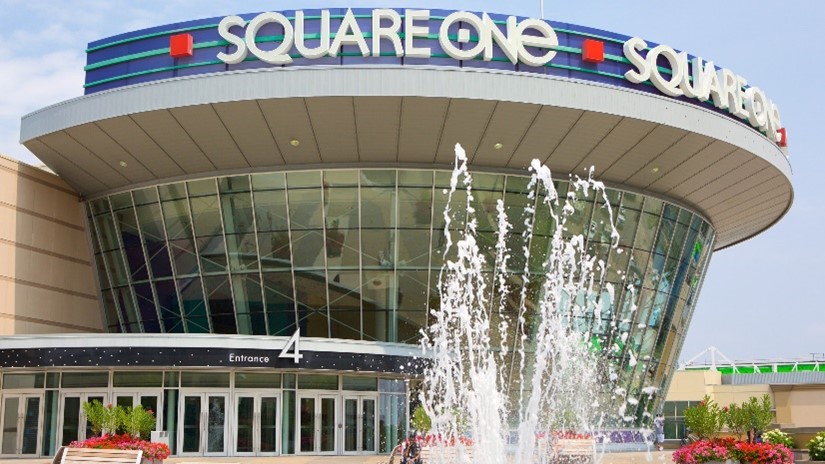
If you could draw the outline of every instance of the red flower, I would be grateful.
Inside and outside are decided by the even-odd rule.
[[[106,449],[124,449],[143,450],[143,455],[150,459],[162,460],[166,459],[171,453],[170,449],[166,444],[149,442],[132,437],[125,434],[123,435],[105,435],[98,437],[93,437],[81,442],[74,442],[70,443],[70,447]]]
[[[112,409],[113,407],[113,406],[110,402],[107,406],[108,409]]]
[[[700,464],[712,461],[722,461],[731,460],[756,464],[793,464],[793,452],[782,445],[775,445],[768,443],[750,443],[740,442],[732,438],[711,440],[703,440],[684,446],[673,453],[673,461],[678,464]]]

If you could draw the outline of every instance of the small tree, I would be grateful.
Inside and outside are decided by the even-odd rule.
[[[411,423],[414,429],[426,433],[431,429],[432,425],[431,420],[422,406],[418,405],[414,410]]]
[[[709,396],[704,396],[706,397],[695,406],[687,408],[684,412],[686,426],[701,439],[710,439],[716,436],[724,424],[724,417],[722,412],[719,407]]]
[[[750,421],[749,425],[750,429],[756,432],[764,432],[773,421],[773,414],[771,400],[769,395],[765,394],[760,398],[752,397],[746,402],[742,406],[748,416]]]
[[[737,436],[737,439],[741,440],[742,436],[751,428],[751,422],[749,412],[742,406],[733,403],[727,407],[722,409],[724,416],[725,423],[727,426],[729,432]]]

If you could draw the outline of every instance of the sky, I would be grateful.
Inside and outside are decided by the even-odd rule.
[[[825,210],[819,200],[825,196],[825,162],[815,136],[822,131],[822,97],[825,69],[819,44],[825,5],[822,0],[792,0],[785,2],[698,0],[688,2],[572,1],[544,0],[544,18],[593,27],[669,45],[704,58],[747,78],[750,84],[760,87],[780,108],[783,125],[787,128],[795,194],[792,210],[773,228],[743,243],[714,254],[679,360],[688,360],[712,345],[733,360],[812,358],[812,353],[825,354],[825,305],[814,290],[823,283],[820,274],[825,263],[825,240],[817,239],[825,229]],[[398,7],[457,9],[540,17],[540,1],[455,1],[409,0],[400,4],[361,0],[262,1],[158,0],[0,0],[0,144],[0,152],[31,164],[41,163],[19,143],[20,118],[31,111],[81,95],[86,44],[94,40],[146,27],[206,17],[297,8]]]

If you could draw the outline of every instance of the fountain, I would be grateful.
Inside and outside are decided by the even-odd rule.
[[[472,205],[472,179],[464,150],[457,143],[455,163],[443,217],[446,244],[442,269],[439,276],[440,306],[431,313],[431,323],[422,340],[422,347],[432,361],[425,369],[425,386],[419,399],[432,424],[431,462],[518,463],[545,462],[555,439],[564,433],[594,434],[606,425],[608,415],[622,417],[622,409],[606,413],[612,403],[635,400],[614,385],[618,376],[601,352],[605,349],[590,334],[591,323],[602,321],[600,311],[611,306],[614,294],[613,284],[605,282],[606,263],[588,253],[584,236],[566,234],[568,220],[578,214],[574,205],[579,196],[602,195],[611,223],[604,226],[617,253],[619,237],[613,223],[613,213],[602,183],[592,180],[592,168],[586,178],[572,177],[567,195],[559,198],[548,168],[536,160],[531,163],[530,199],[538,206],[526,210],[520,250],[507,249],[514,218],[507,217],[503,201],[498,199],[495,253],[485,253],[496,256],[492,276],[484,270],[486,257],[477,240],[477,224]],[[554,226],[546,257],[530,257],[534,212],[549,215]],[[451,203],[456,190],[466,189],[466,204],[456,208]],[[458,213],[468,217],[462,233],[450,229]],[[511,265],[517,252],[523,254],[523,271],[514,273]],[[530,263],[537,258],[542,258],[539,272]],[[615,334],[618,323],[611,323]]]

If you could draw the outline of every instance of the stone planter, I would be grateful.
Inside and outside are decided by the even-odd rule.
[[[155,459],[151,458],[143,457],[141,463],[142,464],[163,464],[164,461],[159,459]]]

